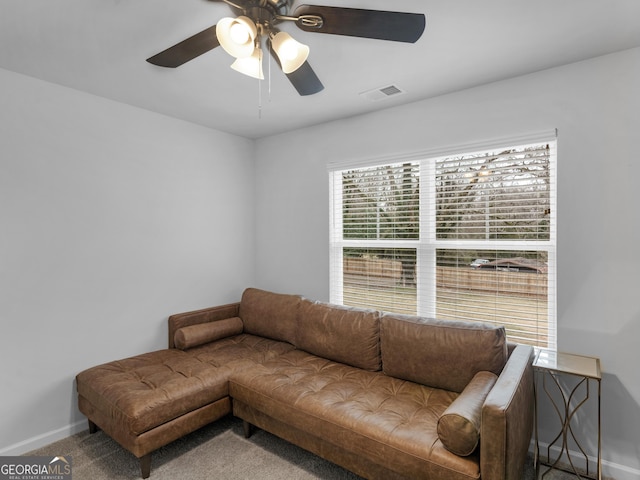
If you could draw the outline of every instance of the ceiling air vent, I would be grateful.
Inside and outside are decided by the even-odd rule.
[[[377,101],[396,96],[400,95],[406,92],[395,85],[389,85],[382,87],[363,92],[362,91],[359,95],[371,101]]]

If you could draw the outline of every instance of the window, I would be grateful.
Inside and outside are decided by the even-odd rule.
[[[331,169],[331,301],[335,303],[438,318],[480,321],[505,325],[510,341],[556,349],[556,311],[555,273],[556,269],[555,212],[556,195],[555,178],[556,153],[554,132],[524,143],[502,141],[483,149],[436,152],[398,161],[391,160]]]

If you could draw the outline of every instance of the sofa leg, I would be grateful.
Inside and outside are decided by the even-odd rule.
[[[141,475],[143,479],[149,478],[150,474],[151,466],[151,453],[149,453],[140,458],[140,461]]]
[[[252,425],[248,422],[245,420],[243,420],[243,426],[244,436],[245,438],[249,438],[251,436],[252,432]]]
[[[96,433],[97,432],[99,428],[98,427],[95,423],[90,420],[88,420],[89,433],[92,434]]]

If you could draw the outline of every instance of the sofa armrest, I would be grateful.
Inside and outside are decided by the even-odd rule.
[[[221,320],[239,316],[239,308],[240,302],[230,304],[212,307],[204,309],[182,313],[171,315],[168,319],[168,348],[175,348],[174,336],[176,331],[181,328],[199,324]]]
[[[532,346],[518,345],[511,354],[503,370],[483,405],[482,414],[480,442],[480,462],[481,476],[483,480],[521,480],[533,429],[534,398],[533,361],[534,356]]]

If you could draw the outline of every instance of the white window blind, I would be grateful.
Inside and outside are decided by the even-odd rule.
[[[332,170],[331,175],[331,302],[446,319],[480,321],[505,325],[510,341],[556,349],[555,236],[555,153],[555,136],[547,141],[517,146],[508,146],[472,153],[453,154],[375,166]]]

